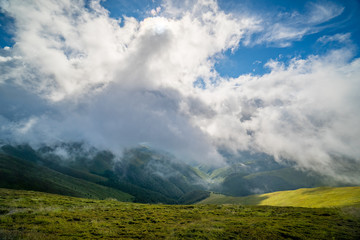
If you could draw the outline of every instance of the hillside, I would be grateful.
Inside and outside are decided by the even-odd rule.
[[[142,146],[125,150],[122,156],[115,156],[112,152],[105,150],[100,150],[82,143],[60,143],[50,146],[44,146],[34,149],[28,145],[2,145],[0,151],[2,158],[9,158],[13,161],[2,160],[0,167],[0,173],[4,172],[0,178],[0,186],[9,188],[41,191],[74,196],[105,199],[108,194],[103,195],[102,189],[111,189],[110,193],[127,193],[125,200],[131,195],[134,202],[146,203],[191,204],[208,197],[208,190],[235,197],[247,196],[258,193],[264,193],[310,187],[316,187],[328,185],[329,181],[323,177],[307,172],[300,171],[288,165],[280,165],[273,158],[263,154],[242,153],[240,158],[226,154],[229,159],[228,166],[221,168],[216,168],[203,165],[196,168],[184,163],[168,153]],[[332,182],[333,186],[342,186],[341,183]],[[123,199],[119,195],[116,199]],[[23,168],[27,169],[22,173]]]
[[[166,203],[171,204],[195,202],[206,197],[206,194],[198,194],[206,188],[206,183],[193,168],[176,160],[171,155],[145,147],[139,147],[126,150],[121,158],[116,157],[113,153],[79,143],[60,143],[53,146],[43,146],[35,150],[28,145],[3,145],[0,151],[3,157],[14,159],[9,164],[4,160],[0,170],[7,173],[0,178],[0,186],[9,188],[35,190],[81,197],[92,197],[93,193],[88,193],[87,190],[92,188],[82,187],[76,188],[75,185],[83,186],[87,184],[110,188],[112,192],[124,192],[134,197],[134,202],[151,203]],[[16,167],[12,164],[19,164],[20,161],[22,165],[29,165],[32,170],[25,172],[25,177],[20,177],[22,167]],[[36,175],[38,168],[41,176],[45,176],[45,182]],[[59,186],[60,182],[68,187]],[[19,176],[14,178],[11,176]]]
[[[173,157],[165,153],[158,152],[146,147],[139,147],[125,151],[121,160],[115,163],[114,168],[114,173],[121,181],[130,183],[139,187],[160,193],[169,198],[177,200],[186,194],[198,190],[204,190],[206,183],[190,166],[175,160]]]
[[[280,163],[276,162],[274,158],[265,154],[246,152],[242,152],[237,156],[232,155],[224,150],[222,153],[227,162],[227,166],[220,168],[211,168],[205,165],[201,165],[197,167],[199,172],[201,172],[211,183],[209,190],[226,195],[239,197],[262,193],[267,193],[276,191],[293,190],[300,188],[308,188],[326,186],[340,187],[351,186],[338,181],[320,175],[310,171],[303,171],[288,163],[284,162]]]
[[[323,177],[314,175],[310,172],[304,172],[291,167],[284,167],[275,170],[263,171],[255,173],[250,174],[244,173],[234,173],[226,177],[221,184],[220,192],[227,195],[236,196],[243,196],[250,195],[256,193],[266,193],[270,192],[288,190],[292,190],[300,188],[304,188],[326,186],[328,181]],[[335,185],[342,185],[339,183],[335,183]]]
[[[224,205],[155,205],[119,202],[112,200],[95,200],[69,197],[29,191],[0,189],[0,239],[139,239],[360,239],[360,219],[352,213],[359,213],[359,209],[317,208],[319,209],[305,208],[258,206]]]
[[[318,188],[306,188],[289,191],[282,191],[264,194],[247,196],[248,197],[235,197],[212,193],[209,198],[203,200],[197,203],[199,204],[231,204],[254,205],[284,206],[319,208],[328,207],[339,207],[356,205],[360,205],[360,187],[320,187]]]
[[[81,179],[69,176],[29,161],[23,160],[3,154],[0,154],[0,187],[19,189],[34,190],[51,193],[55,193],[64,195],[97,199],[115,198],[121,201],[133,201],[133,196],[118,190],[97,184]]]

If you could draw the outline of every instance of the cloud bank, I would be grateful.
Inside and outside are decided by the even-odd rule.
[[[348,35],[326,36],[320,41],[324,43],[333,39],[347,39],[341,48],[330,50],[323,56],[313,55],[302,59],[294,58],[287,64],[273,60],[266,63],[271,72],[262,76],[242,75],[236,78],[223,78],[216,71],[214,66],[226,50],[236,51],[240,44],[249,44],[249,39],[258,39],[253,44],[262,44],[265,40],[285,45],[292,41],[299,39],[299,35],[289,36],[289,28],[264,29],[263,20],[255,16],[243,16],[222,11],[214,0],[187,1],[180,6],[174,1],[166,1],[142,21],[126,16],[122,21],[110,17],[108,11],[101,6],[100,1],[89,2],[64,0],[22,1],[1,1],[1,11],[14,19],[16,28],[14,38],[16,45],[0,50],[0,102],[0,133],[3,140],[36,144],[64,141],[80,141],[121,154],[122,149],[143,143],[171,152],[187,161],[220,165],[225,161],[217,150],[221,147],[233,152],[244,151],[263,152],[273,156],[279,161],[285,160],[295,162],[299,168],[309,169],[347,181],[360,183],[359,176],[347,174],[349,163],[360,164],[360,129],[357,125],[360,121],[360,59],[353,59],[354,48]],[[307,15],[309,27],[325,22],[342,13],[342,9],[334,5],[330,9],[317,4]],[[300,32],[309,33],[311,28],[291,27]],[[303,17],[293,15],[291,19],[299,22]]]

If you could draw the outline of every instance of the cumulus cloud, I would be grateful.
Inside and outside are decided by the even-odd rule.
[[[1,135],[3,139],[34,144],[79,141],[120,154],[123,148],[145,142],[157,148],[164,149],[185,160],[220,165],[224,160],[217,150],[219,146],[235,153],[239,151],[256,151],[273,155],[279,161],[286,160],[295,162],[300,168],[310,169],[348,181],[360,181],[356,175],[350,176],[345,173],[349,162],[360,163],[358,123],[360,119],[359,94],[360,60],[353,58],[353,49],[344,47],[330,52],[323,56],[310,56],[304,59],[294,58],[288,65],[273,60],[266,63],[271,72],[262,76],[242,75],[236,78],[221,78],[213,66],[226,50],[236,51],[239,45],[249,40],[249,34],[259,33],[262,20],[252,16],[244,16],[223,12],[213,0],[186,1],[180,5],[178,1],[164,1],[160,8],[154,10],[154,15],[141,21],[125,16],[122,23],[110,17],[99,1],[93,1],[86,7],[83,1],[58,0],[28,1],[1,1],[1,11],[15,19],[15,45],[0,54],[7,61],[1,61],[0,100],[6,104],[0,107]],[[325,22],[340,14],[343,10],[337,6],[325,9],[318,5],[315,10],[307,12],[308,26],[303,28],[304,32],[288,29],[290,25],[275,25],[268,31],[263,29],[261,34],[270,34],[267,39],[285,44],[313,31],[311,26]],[[288,19],[300,22],[306,17],[293,13]]]
[[[180,110],[180,106],[190,101],[185,100],[194,94],[193,83],[199,76],[210,81],[214,74],[212,70],[215,60],[215,55],[230,48],[236,48],[244,30],[252,24],[234,18],[230,15],[220,11],[214,2],[197,2],[193,11],[187,11],[177,18],[164,17],[174,11],[174,7],[169,6],[163,9],[164,16],[156,16],[139,21],[125,16],[122,28],[117,20],[110,18],[107,11],[101,7],[98,1],[92,1],[87,9],[82,1],[31,1],[21,4],[15,0],[2,3],[3,11],[15,19],[16,31],[15,37],[16,43],[10,51],[21,56],[21,61],[14,62],[12,66],[7,65],[7,72],[2,76],[3,88],[11,88],[14,84],[28,90],[29,94],[40,97],[43,112],[29,113],[27,117],[23,116],[11,119],[9,129],[20,128],[12,134],[22,140],[52,141],[85,140],[94,144],[119,149],[142,142],[147,142],[191,159],[211,159],[215,162],[221,161],[221,157],[201,130],[190,124],[187,118]],[[17,111],[22,108],[13,102],[9,102]],[[29,123],[29,119],[37,119]],[[48,112],[49,104],[52,111]]]
[[[219,86],[213,89],[211,93],[204,93],[203,101],[212,108],[217,114],[210,118],[195,119],[195,123],[221,144],[233,149],[234,151],[252,149],[272,155],[279,161],[286,160],[293,160],[302,168],[324,172],[335,177],[339,161],[339,157],[359,160],[360,152],[357,147],[360,141],[360,132],[356,125],[360,117],[360,99],[357,93],[359,89],[360,63],[359,59],[348,62],[351,55],[346,49],[333,51],[324,56],[311,56],[306,59],[293,59],[288,66],[274,61],[268,63],[271,73],[258,77],[248,75],[222,82]],[[357,175],[347,181],[358,180]],[[213,97],[204,95],[209,94]]]

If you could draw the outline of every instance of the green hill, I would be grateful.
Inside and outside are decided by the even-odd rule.
[[[220,168],[210,168],[204,164],[197,167],[198,172],[203,172],[204,176],[208,179],[211,184],[209,190],[226,195],[238,197],[261,193],[266,193],[278,191],[293,190],[301,188],[309,188],[325,186],[341,187],[346,186],[351,186],[335,180],[325,177],[310,171],[302,171],[297,169],[289,163],[277,163],[274,158],[268,155],[264,154],[245,152],[238,153],[240,156],[232,155],[226,152],[222,153],[228,164],[227,166]]]
[[[246,176],[245,179],[255,181],[262,178],[267,179],[273,178],[275,177],[280,179],[284,183],[288,186],[292,186],[296,188],[307,187],[319,187],[324,185],[328,179],[326,179],[316,174],[310,172],[306,172],[290,167],[286,167],[284,168],[251,174]],[[262,183],[265,185],[265,182]],[[293,189],[288,189],[291,190]]]
[[[125,192],[133,196],[135,202],[150,203],[163,203],[172,204],[194,202],[207,196],[198,192],[205,190],[206,183],[193,168],[177,160],[172,156],[166,153],[157,151],[144,146],[126,150],[121,158],[118,158],[109,151],[100,150],[82,143],[58,143],[57,145],[49,146],[43,146],[36,150],[28,145],[3,145],[0,150],[4,156],[12,157],[25,164],[29,164],[34,168],[40,167],[42,174],[47,176],[50,180],[53,173],[57,173],[55,182],[59,182],[62,177],[66,177],[65,182],[69,182],[66,179],[72,178],[111,188],[117,192]],[[26,182],[22,182],[22,178],[16,178],[17,183],[8,184],[5,175],[0,181],[0,186],[18,189],[28,189],[75,196],[80,196],[84,197],[84,195],[74,195],[74,188],[70,187],[71,191],[67,188],[60,187],[55,184],[46,184],[52,187],[39,187],[45,184],[40,184],[36,180],[32,187],[28,187]],[[8,166],[5,160],[1,168],[6,169],[7,175],[16,175],[19,168]],[[84,190],[76,188],[77,193]]]
[[[232,158],[231,165],[218,169],[204,165],[195,168],[183,163],[168,153],[142,146],[125,150],[121,157],[115,155],[109,151],[96,149],[83,143],[59,143],[51,146],[45,146],[35,149],[28,145],[2,145],[0,151],[2,158],[0,168],[0,187],[19,189],[35,190],[81,197],[100,198],[117,193],[127,193],[125,199],[131,195],[134,202],[148,203],[187,204],[193,203],[207,197],[209,190],[230,196],[242,197],[251,195],[255,193],[265,193],[311,187],[318,187],[326,185],[335,186],[344,186],[338,183],[329,183],[329,180],[309,172],[300,171],[290,166],[281,166],[275,160],[268,156],[256,154],[244,153],[241,159]],[[122,199],[121,195],[117,196],[116,199]],[[236,197],[230,201],[237,202]],[[9,157],[12,161],[3,160]],[[104,188],[111,190],[104,192]]]
[[[115,164],[114,172],[119,179],[137,186],[160,193],[169,198],[176,199],[180,199],[185,194],[198,190],[203,190],[205,184],[204,180],[200,177],[194,169],[187,165],[180,162],[174,161],[173,157],[163,153],[159,153],[151,149],[144,147],[140,147],[125,151],[121,160]]]
[[[324,177],[318,176],[310,172],[301,171],[291,167],[284,167],[279,169],[267,171],[263,171],[249,174],[245,172],[237,172],[226,176],[223,181],[214,191],[227,195],[234,196],[245,196],[260,192],[263,193],[267,193],[277,191],[292,190],[300,188],[310,188],[324,186],[331,184],[339,187],[344,185],[330,180]]]
[[[18,189],[35,190],[44,192],[61,194],[70,196],[91,198],[98,199],[114,198],[123,201],[132,201],[133,197],[130,195],[121,191],[81,179],[69,176],[32,162],[2,154],[0,154],[0,187]]]
[[[344,209],[336,208],[308,208],[257,206],[227,205],[156,205],[120,202],[112,200],[96,200],[70,197],[30,191],[0,189],[0,239],[155,239],[272,239],[360,239],[360,220],[357,216],[359,208]]]
[[[356,205],[360,205],[360,187],[320,187],[318,188],[306,188],[288,191],[282,191],[244,197],[235,197],[212,193],[209,198],[203,200],[197,203],[199,204],[231,204],[254,205],[284,206],[319,208],[326,207],[339,207]]]

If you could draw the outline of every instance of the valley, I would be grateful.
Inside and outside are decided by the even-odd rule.
[[[227,155],[228,163],[224,166],[218,168],[207,165],[190,165],[168,153],[144,146],[128,149],[120,157],[107,150],[100,150],[82,143],[61,143],[57,145],[49,146],[44,145],[35,149],[28,145],[15,145],[3,144],[0,149],[0,187],[6,188],[32,190],[71,196],[98,199],[114,198],[120,201],[129,201],[142,203],[191,204],[209,197],[210,191],[229,196],[238,197],[288,190],[326,186],[338,187],[351,186],[308,171],[300,171],[290,165],[277,163],[272,157],[262,154],[253,154],[245,152],[237,158]]]
[[[213,168],[204,165],[192,166],[178,160],[170,154],[142,146],[126,150],[120,158],[110,152],[86,146],[81,143],[68,143],[55,146],[45,146],[35,149],[28,145],[2,145],[0,152],[0,239],[180,239],[358,239],[360,235],[360,186],[347,186],[307,172],[300,171],[288,165],[281,165],[267,156],[247,154],[244,158],[231,159],[225,167]],[[337,187],[324,187],[329,183]]]
[[[0,0],[0,240],[165,239],[253,239],[276,240],[289,239],[360,240],[360,0],[308,0],[300,1],[228,0],[29,0]]]

